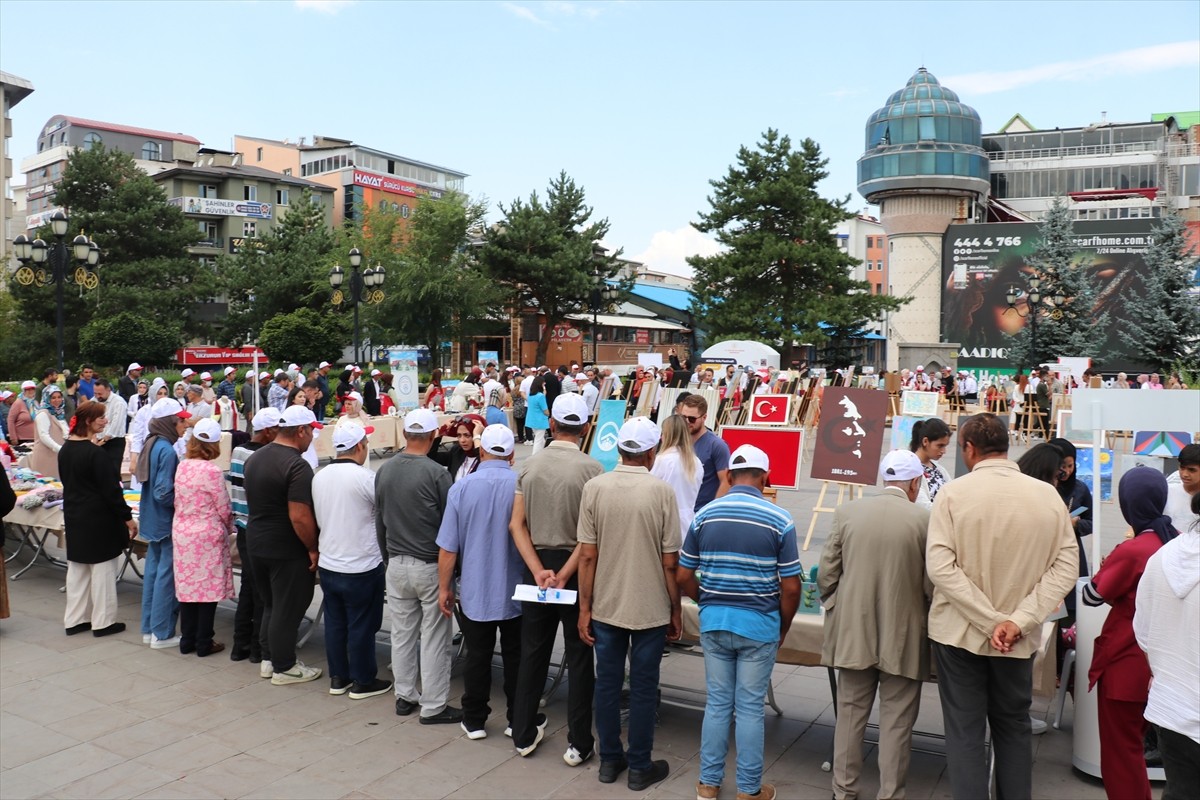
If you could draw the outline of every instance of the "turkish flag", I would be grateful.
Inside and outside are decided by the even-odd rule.
[[[748,424],[767,424],[786,425],[789,420],[789,406],[792,396],[784,394],[766,394],[752,396],[749,401],[750,409]]]

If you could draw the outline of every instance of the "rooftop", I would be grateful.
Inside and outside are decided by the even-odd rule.
[[[9,98],[9,103],[10,107],[14,106],[34,91],[33,83],[27,79],[2,71],[0,71],[0,82],[4,87],[4,92]]]
[[[200,140],[182,133],[175,133],[141,127],[131,126],[64,115],[55,115],[44,126],[43,131],[60,121],[64,121],[73,126],[122,133],[150,138],[164,139],[200,145]]]
[[[268,180],[279,183],[320,191],[329,192],[333,191],[330,187],[298,177],[284,174],[245,164],[234,166],[212,165],[197,165],[176,166],[155,174],[155,180],[162,180],[174,177],[187,175],[208,176],[221,179],[238,178],[251,178]]]

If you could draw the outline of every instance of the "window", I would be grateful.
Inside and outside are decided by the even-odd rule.
[[[276,192],[276,204],[278,205],[285,206],[289,204],[289,194],[288,189],[278,189]]]
[[[323,196],[317,193],[313,193],[311,196],[311,201],[313,205],[319,207],[323,205]]]
[[[399,209],[401,217],[407,219],[410,214],[410,208],[408,204],[402,204]]]
[[[282,172],[282,174],[288,176],[292,176],[293,172],[292,168],[288,167],[290,168],[284,168]]]
[[[263,148],[258,146],[256,153],[256,158],[259,163],[263,160]]]
[[[146,141],[143,145],[141,151],[141,156],[142,160],[155,161],[161,160],[161,144],[151,141]]]
[[[95,146],[102,143],[102,139],[98,133],[90,132],[83,137],[83,150],[90,150]]]
[[[218,223],[213,221],[200,221],[199,228],[202,236],[202,240],[201,244],[211,244],[217,242],[219,234],[218,229]]]
[[[243,222],[243,236],[246,238],[254,238],[256,235],[256,222],[248,220]]]
[[[201,184],[199,187],[199,193],[201,198],[212,199],[216,199],[219,197],[216,185],[207,185]]]
[[[257,186],[253,184],[246,184],[244,187],[244,200],[249,201],[257,201]]]

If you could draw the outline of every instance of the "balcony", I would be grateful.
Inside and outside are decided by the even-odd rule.
[[[205,238],[193,244],[189,249],[190,252],[206,251],[213,250],[222,251],[226,240],[222,237],[205,237]]]

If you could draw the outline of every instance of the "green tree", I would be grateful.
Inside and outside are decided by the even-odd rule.
[[[129,312],[121,312],[111,316],[95,318],[81,329],[79,338],[82,357],[95,364],[115,368],[117,374],[123,371],[124,366],[134,361],[150,365],[169,365],[174,359],[176,350],[183,342],[183,334],[178,325],[157,321]]]
[[[558,177],[550,181],[544,204],[535,190],[526,201],[516,199],[507,207],[499,205],[504,218],[486,233],[480,255],[480,263],[490,280],[506,289],[510,303],[519,309],[535,307],[545,316],[543,332],[538,344],[536,363],[545,363],[554,327],[569,315],[583,313],[597,272],[606,279],[617,279],[621,250],[602,256],[593,248],[610,230],[607,218],[589,223],[594,209],[585,204],[585,191],[562,171]],[[617,281],[622,292],[628,292],[632,278]]]
[[[311,309],[303,308],[273,317],[263,324],[258,336],[258,344],[274,362],[314,363],[329,358],[329,353],[341,353],[344,340],[344,333],[332,314],[319,314]]]
[[[438,199],[422,199],[406,223],[398,213],[364,208],[358,232],[366,263],[384,266],[386,273],[384,302],[365,309],[365,319],[372,342],[428,346],[430,354],[437,354],[440,343],[471,334],[495,309],[503,307],[504,293],[481,271],[471,242],[481,236],[487,203],[451,190]]]
[[[1147,269],[1142,293],[1128,293],[1124,304],[1128,312],[1119,323],[1121,337],[1131,358],[1161,370],[1174,363],[1177,368],[1194,369],[1200,366],[1200,295],[1194,294],[1194,279],[1199,263],[1193,246],[1189,243],[1185,224],[1177,213],[1167,213],[1153,229],[1153,242],[1144,257]]]
[[[1025,326],[1013,337],[1009,349],[1009,358],[1014,367],[1023,368],[1064,357],[1091,357],[1097,364],[1106,353],[1101,352],[1109,320],[1107,313],[1097,315],[1097,288],[1090,269],[1090,257],[1075,244],[1072,214],[1064,197],[1057,196],[1039,226],[1039,242],[1027,261],[1038,282],[1039,303],[1034,304],[1032,286],[1026,297],[1028,314],[1037,314],[1035,342],[1033,319],[1027,319]]]
[[[714,236],[726,249],[713,256],[691,256],[687,261],[693,268],[693,310],[714,340],[737,338],[773,341],[781,344],[781,363],[790,363],[795,340],[822,343],[827,337],[819,323],[828,322],[841,330],[858,330],[908,301],[900,298],[869,294],[869,283],[852,279],[850,271],[858,262],[839,248],[834,233],[838,223],[852,216],[845,210],[849,198],[831,202],[820,195],[817,186],[828,174],[818,145],[806,137],[795,150],[790,139],[769,128],[754,151],[742,146],[724,179],[709,181],[715,192],[707,199],[711,207],[692,227]]]
[[[268,319],[305,307],[326,314],[330,313],[328,272],[333,263],[338,238],[326,223],[322,207],[314,203],[310,191],[306,189],[292,203],[277,225],[261,238],[247,240],[239,253],[220,257],[218,267],[221,283],[229,299],[229,312],[219,335],[225,344],[239,345],[257,338]]]

